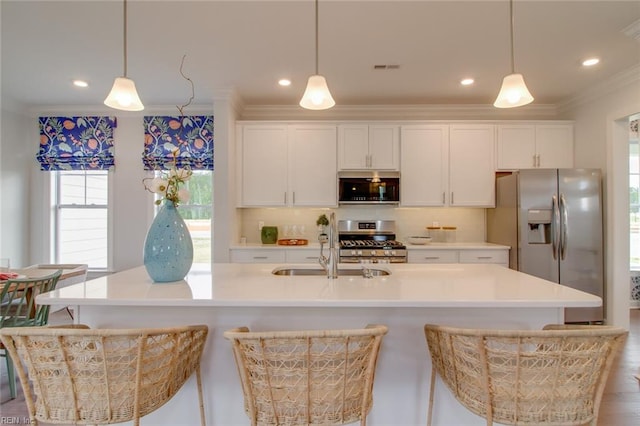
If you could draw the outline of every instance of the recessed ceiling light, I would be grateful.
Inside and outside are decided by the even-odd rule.
[[[80,80],[73,80],[73,85],[77,87],[85,88],[88,87],[88,83],[86,81]]]
[[[280,79],[278,82],[279,85],[282,86],[289,86],[291,85],[291,81],[288,79]]]
[[[466,78],[462,80],[461,79],[460,84],[465,86],[472,85],[474,83],[474,79],[470,78]]]
[[[584,60],[582,63],[583,66],[588,67],[593,66],[599,63],[600,60],[597,58],[591,58]]]

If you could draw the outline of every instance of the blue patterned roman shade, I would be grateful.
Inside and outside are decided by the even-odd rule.
[[[145,170],[169,170],[173,164],[173,151],[178,150],[176,159],[178,168],[190,168],[194,170],[213,170],[214,144],[213,116],[144,116],[144,123],[145,136],[144,145],[144,150],[142,159]]]
[[[112,170],[114,166],[114,146],[113,131],[116,126],[116,117],[92,116],[78,116],[76,117],[39,117],[40,147],[36,157],[40,164],[42,170],[48,171],[65,170]]]

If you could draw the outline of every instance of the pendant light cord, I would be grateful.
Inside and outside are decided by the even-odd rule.
[[[318,53],[319,47],[318,49],[319,44],[318,39],[318,0],[315,0],[315,75],[318,75],[318,57],[319,57]]]
[[[127,0],[124,0],[123,3],[124,29],[123,33],[124,33],[123,41],[124,63],[124,76],[126,79],[127,75]]]
[[[510,0],[510,42],[511,64],[511,73],[513,74],[515,73],[514,56],[514,23],[513,4],[513,0]]]

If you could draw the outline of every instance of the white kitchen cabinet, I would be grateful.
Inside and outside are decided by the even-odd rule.
[[[326,207],[337,205],[337,162],[336,125],[295,125],[289,127],[289,195],[288,204],[293,206]]]
[[[337,186],[336,182],[337,164],[336,126],[320,124],[291,125],[283,124],[249,124],[238,126],[239,150],[239,170],[240,206],[247,207],[305,206],[320,207],[331,207],[337,205]]]
[[[276,248],[266,248],[264,249],[257,248],[253,249],[231,249],[230,252],[231,263],[282,263],[286,262],[286,254],[284,249],[281,250]]]
[[[432,263],[436,264],[449,263],[459,263],[458,252],[457,250],[408,250],[407,255],[407,259],[408,263]]]
[[[285,246],[276,246],[268,248],[232,248],[230,251],[230,259],[232,263],[271,263],[294,264],[306,263],[317,264],[320,252],[319,247],[309,248],[305,247],[289,248],[285,248]]]
[[[242,206],[285,206],[288,187],[288,155],[287,126],[282,124],[259,124],[254,125],[238,126],[237,133],[239,140],[239,169],[241,173],[239,186],[240,190],[239,199]]]
[[[490,263],[499,264],[507,268],[509,264],[509,251],[500,249],[492,250],[477,250],[471,249],[469,250],[461,250],[459,253],[459,263]]]
[[[444,206],[446,202],[446,194],[448,190],[448,159],[449,125],[430,125],[409,125],[401,127],[401,196],[400,205],[405,206]]]
[[[342,124],[338,126],[338,170],[399,170],[400,159],[399,138],[399,126],[395,125]]]
[[[509,248],[476,248],[444,249],[439,248],[429,249],[414,249],[408,248],[407,259],[409,263],[430,263],[434,264],[453,263],[485,263],[498,264],[508,268],[509,260]]]
[[[478,124],[451,124],[449,130],[449,206],[456,207],[495,207],[495,126],[488,124]]]
[[[285,255],[287,263],[308,263],[319,264],[319,258],[320,250],[318,246],[318,248],[299,248],[287,249]]]
[[[508,124],[498,124],[496,145],[497,155],[497,170],[511,170],[537,168],[573,168],[573,124],[569,123],[510,123]]]

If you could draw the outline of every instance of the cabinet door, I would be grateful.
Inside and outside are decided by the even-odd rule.
[[[448,146],[449,134],[447,125],[417,125],[413,126],[401,126],[401,196],[400,205],[405,206],[444,206],[447,189],[448,153]]]
[[[318,264],[319,260],[319,249],[297,248],[286,250],[286,263],[307,263]]]
[[[458,263],[458,250],[408,250],[407,259],[408,263],[433,263],[437,264],[450,263]]]
[[[399,170],[400,161],[399,136],[399,127],[394,125],[374,125],[369,127],[369,168],[376,170]]]
[[[538,157],[538,167],[545,168],[572,168],[574,163],[573,160],[573,148],[574,144],[573,139],[573,124],[540,124],[536,126],[536,146]]]
[[[497,170],[513,170],[536,167],[537,162],[536,151],[536,130],[534,125],[520,125],[515,124],[511,125],[498,125],[497,130]]]
[[[509,261],[509,252],[505,249],[484,249],[478,250],[471,249],[467,250],[460,250],[459,255],[459,259],[460,263],[493,263],[508,267]]]
[[[495,163],[494,159],[495,145],[495,129],[494,125],[478,124],[450,125],[449,150],[449,206],[495,207]]]
[[[360,170],[368,168],[369,154],[369,131],[367,125],[342,125],[338,127],[338,168],[341,170]]]
[[[232,249],[230,253],[231,263],[284,263],[286,258],[284,249]]]
[[[241,206],[282,206],[286,205],[287,179],[287,166],[288,162],[287,153],[287,125],[246,125],[240,126],[241,150],[241,196]]]
[[[337,206],[337,169],[336,160],[337,154],[336,125],[297,125],[290,127],[289,148],[290,155],[289,174],[289,204],[297,206],[317,206],[324,207]]]

